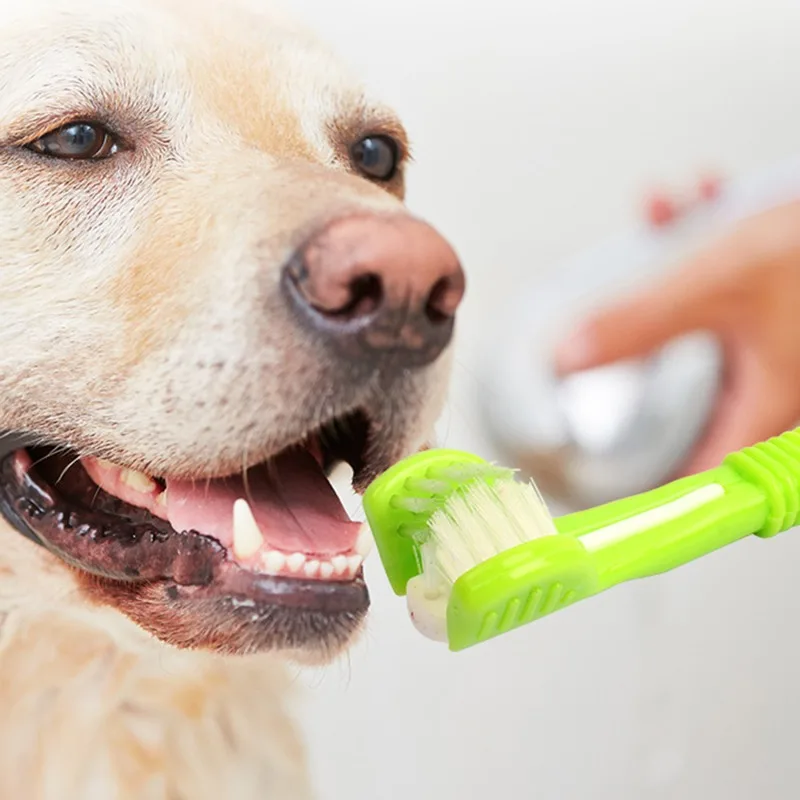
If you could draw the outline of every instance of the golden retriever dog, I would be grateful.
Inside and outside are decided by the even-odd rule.
[[[403,127],[390,109],[372,99],[316,39],[258,0],[3,0],[0,44],[0,428],[5,432],[0,463],[0,797],[4,800],[286,799],[312,796],[300,739],[286,710],[285,662],[328,660],[347,647],[362,625],[369,603],[361,568],[369,537],[347,517],[326,476],[337,463],[351,464],[355,489],[423,444],[443,402],[454,319],[465,285],[456,254],[437,232],[405,211],[402,201],[408,147]]]

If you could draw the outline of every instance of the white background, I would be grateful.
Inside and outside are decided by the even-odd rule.
[[[795,0],[419,0],[294,0],[288,4],[306,17],[402,115],[412,135],[417,164],[411,172],[409,203],[453,240],[467,267],[472,284],[462,321],[453,395],[442,425],[445,443],[490,455],[474,405],[481,326],[503,314],[503,301],[515,286],[583,247],[632,224],[641,193],[654,182],[687,180],[700,168],[715,167],[734,177],[771,164],[800,151],[800,4]],[[666,577],[630,585],[464,654],[452,655],[416,635],[407,621],[403,602],[391,595],[375,558],[368,569],[374,601],[369,633],[348,659],[325,671],[302,676],[306,692],[302,712],[321,800],[452,800],[520,798],[615,800],[797,798],[800,786],[800,541],[789,533],[777,540],[745,542]]]

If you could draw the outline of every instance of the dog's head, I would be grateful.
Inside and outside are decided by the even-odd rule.
[[[300,29],[254,2],[127,0],[121,3],[77,0],[64,12],[54,0],[35,0],[4,9],[0,46],[0,428],[27,438],[0,466],[0,507],[6,520],[0,569],[17,573],[29,594],[57,581],[73,601],[119,610],[147,631],[174,645],[241,653],[273,648],[332,651],[347,641],[366,612],[368,599],[360,569],[366,544],[339,504],[324,474],[341,460],[352,464],[356,488],[422,443],[442,403],[454,314],[464,288],[456,255],[433,229],[408,215],[401,204],[408,142],[393,112],[369,99],[331,55]]]

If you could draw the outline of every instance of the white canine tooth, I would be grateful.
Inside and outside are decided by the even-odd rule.
[[[352,555],[347,558],[348,573],[355,574],[361,565],[363,561],[362,557],[358,555]]]
[[[145,493],[151,493],[156,490],[157,486],[155,482],[150,477],[143,473],[135,470],[127,469],[123,469],[120,474],[120,478],[121,482],[138,492]]]
[[[286,558],[286,565],[291,572],[299,572],[302,568],[306,560],[306,556],[301,553],[295,553]]]
[[[304,567],[304,572],[307,577],[311,578],[315,577],[318,573],[320,569],[320,562],[317,560],[310,560],[312,561],[307,561]]]
[[[262,560],[267,572],[275,575],[279,574],[284,568],[286,564],[286,557],[283,553],[273,550],[269,550],[265,555]]]
[[[263,545],[263,537],[259,529],[249,504],[245,499],[240,498],[235,501],[233,508],[233,548],[236,558],[247,558],[255,554]]]
[[[164,490],[157,496],[156,501],[157,505],[164,507],[168,506],[167,505],[167,490]]]
[[[348,565],[348,560],[346,556],[342,555],[337,555],[332,558],[331,561],[335,574],[340,575],[344,574],[347,569]]]
[[[334,572],[334,568],[331,562],[321,562],[319,570],[320,577],[325,580],[329,579],[333,576]]]
[[[373,538],[369,526],[365,524],[361,528],[354,548],[355,552],[363,558],[367,557],[371,551],[373,544]]]

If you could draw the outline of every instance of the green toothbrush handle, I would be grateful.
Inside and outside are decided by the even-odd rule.
[[[697,559],[726,545],[752,534],[771,537],[796,525],[800,516],[800,428],[728,456],[720,467],[675,482],[643,494],[556,519],[559,533],[578,538],[588,552],[596,571],[598,592],[625,581],[662,573]]]

